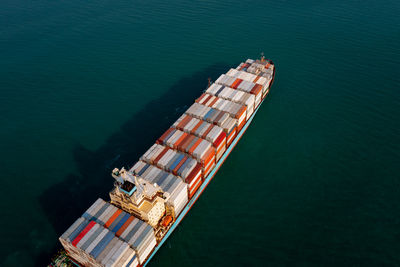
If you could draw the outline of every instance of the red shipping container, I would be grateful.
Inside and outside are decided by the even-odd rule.
[[[189,187],[189,193],[197,191],[198,185],[202,183],[203,180],[202,180],[200,176],[199,178],[195,179],[192,181],[192,185],[190,186]]]
[[[175,127],[178,129],[183,130],[183,129],[186,125],[192,118],[191,116],[186,115],[186,117]]]
[[[202,183],[200,179],[199,182],[191,191],[190,189],[189,195],[189,199],[193,197],[193,196],[197,191],[201,185]]]
[[[214,124],[218,124],[217,123],[221,118],[222,117],[223,117],[225,113],[221,111],[219,111],[219,113],[214,120]]]
[[[212,99],[214,97],[211,95],[207,94],[207,96],[203,102],[203,106],[204,105]]]
[[[153,162],[154,165],[157,165],[158,162],[164,155],[169,149],[170,148],[165,147],[163,151],[159,154]]]
[[[255,84],[253,88],[251,89],[250,93],[256,95],[258,95],[262,89],[262,86],[258,84]]]
[[[186,152],[187,146],[190,145],[194,138],[195,139],[196,137],[192,135],[189,135],[189,136],[180,147],[181,151]]]
[[[197,103],[203,102],[202,101],[205,96],[206,98],[206,94],[204,93],[194,101]]]
[[[76,247],[76,246],[79,242],[90,230],[96,223],[93,221],[91,221],[78,235],[72,242],[72,245]]]
[[[160,144],[164,143],[165,140],[163,139],[166,139],[171,132],[175,130],[174,128],[170,128],[156,141]]]
[[[213,145],[214,147],[218,148],[222,141],[223,142],[226,138],[226,133],[222,131],[221,133],[214,142]]]
[[[194,178],[195,180],[198,176],[198,175],[200,171],[200,179],[201,177],[201,168],[202,168],[200,164],[198,163],[188,176],[185,181],[186,183],[190,185],[193,181]]]
[[[237,88],[243,80],[238,78],[238,79],[235,80],[232,85],[231,88],[237,89]]]
[[[217,96],[213,96],[208,100],[207,105],[207,106],[211,106],[210,107],[215,103],[216,103],[216,102],[219,98]]]

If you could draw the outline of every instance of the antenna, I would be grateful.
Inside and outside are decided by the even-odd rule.
[[[138,181],[137,176],[128,171],[124,168],[120,168],[122,169],[120,170],[117,168],[115,168],[112,172],[112,176],[121,184],[125,183],[124,182],[124,181],[128,181],[134,184],[136,184],[135,185],[140,193],[141,193],[146,190],[145,189],[143,185]]]
[[[262,62],[266,60],[265,59],[264,52],[261,52],[261,60]]]

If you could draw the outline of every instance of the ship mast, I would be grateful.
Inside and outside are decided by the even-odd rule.
[[[261,52],[261,62],[264,62],[265,60],[264,52]]]

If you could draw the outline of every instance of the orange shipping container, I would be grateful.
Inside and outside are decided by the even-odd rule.
[[[210,107],[214,105],[218,100],[218,97],[215,97],[211,103],[210,102],[208,106],[210,106]]]
[[[208,151],[207,151],[202,159],[203,163],[204,161],[204,166],[208,166],[207,165],[211,159],[215,156],[215,148],[211,146]]]
[[[174,143],[173,147],[176,149],[179,145],[188,135],[187,133],[183,133],[181,137]]]
[[[181,166],[185,163],[188,158],[186,155],[181,161],[174,169],[173,171],[172,171],[174,175],[177,175],[177,172]]]
[[[204,170],[204,178],[206,178],[210,172],[211,172],[215,165],[215,163],[211,164],[210,164],[209,168],[208,166],[206,170]]]
[[[253,83],[257,83],[255,82],[258,81],[260,77],[261,76],[257,76],[253,81]]]
[[[183,147],[186,143],[190,137],[192,135],[188,135],[177,145],[177,149],[180,151],[183,151]]]
[[[202,141],[204,139],[199,138],[195,144],[191,147],[188,153],[191,155],[192,155],[194,151],[197,147]]]
[[[136,217],[130,216],[128,219],[121,227],[116,233],[116,236],[119,237],[126,229],[133,220]]]
[[[243,120],[239,126],[237,127],[237,131],[240,131],[242,129],[246,122],[246,120]]]
[[[107,228],[109,227],[120,214],[123,211],[119,209],[117,209],[117,210],[110,218],[105,224],[104,226]]]
[[[231,88],[237,89],[237,88],[243,80],[238,78],[238,79],[235,80],[232,85]]]
[[[200,126],[203,122],[201,119],[198,123],[191,131],[192,134],[195,133],[195,132]]]
[[[220,145],[217,151],[217,154],[222,150],[226,148],[226,138]]]
[[[237,114],[236,115],[237,117],[235,118],[239,119],[247,110],[247,109],[245,105],[242,105]]]

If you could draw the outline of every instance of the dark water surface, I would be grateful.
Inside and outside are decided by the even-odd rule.
[[[262,51],[275,62],[277,69],[275,84],[249,129],[189,214],[151,262],[154,266],[400,266],[400,70],[400,1],[215,1],[95,1],[3,0],[0,7],[0,266],[44,266],[58,245],[58,236],[99,196],[106,198],[112,186],[111,168],[132,164],[205,88],[208,77],[215,78],[248,57],[255,58]]]

